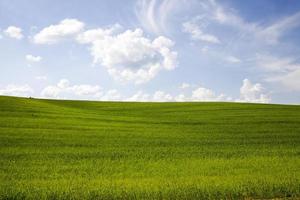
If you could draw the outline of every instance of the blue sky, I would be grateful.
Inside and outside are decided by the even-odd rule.
[[[134,0],[122,1],[112,0],[108,1],[34,0],[30,1],[8,0],[0,0],[0,95],[31,96],[41,98],[140,101],[230,101],[268,103],[300,103],[300,2],[296,0],[260,0],[248,1],[226,0],[222,1],[212,0]]]

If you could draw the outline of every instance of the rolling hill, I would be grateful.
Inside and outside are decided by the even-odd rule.
[[[0,96],[0,199],[233,199],[256,198],[300,198],[300,106],[288,105],[225,103],[141,103],[48,100],[10,97]]]

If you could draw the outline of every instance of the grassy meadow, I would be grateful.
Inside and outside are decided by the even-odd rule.
[[[300,106],[229,103],[134,103],[49,100],[8,97],[1,96],[0,101],[0,199],[255,199],[284,198],[295,199],[300,198]]]

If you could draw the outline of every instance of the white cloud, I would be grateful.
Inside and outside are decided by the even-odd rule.
[[[141,91],[138,91],[137,93],[130,97],[126,99],[126,101],[135,102],[145,102],[150,101],[150,97],[151,99],[150,95]]]
[[[100,100],[105,101],[122,101],[122,97],[118,91],[114,89],[112,90],[107,91],[104,95],[100,97]]]
[[[259,27],[261,30],[257,32],[257,36],[260,37],[266,41],[270,44],[277,44],[279,39],[287,32],[295,28],[300,26],[300,12],[298,12],[293,15],[285,17],[266,27]]]
[[[144,29],[150,32],[154,33],[158,35],[167,34],[169,29],[169,18],[184,7],[188,5],[191,1],[175,0],[138,0],[137,3],[135,11],[137,18],[140,22]]]
[[[178,95],[172,95],[163,91],[157,90],[153,95],[145,93],[141,91],[138,92],[129,98],[125,99],[125,101],[137,101],[164,102],[193,102],[191,101],[198,102],[208,102],[223,101],[221,102],[228,101],[242,102],[257,103],[269,103],[271,100],[270,96],[265,91],[265,90],[260,83],[253,84],[247,79],[245,79],[240,89],[240,96],[237,100],[227,95],[223,94],[218,94],[214,91],[210,89],[203,87],[198,87],[193,90],[188,94],[179,93]],[[189,85],[191,84],[186,84]]]
[[[205,54],[209,52],[209,48],[207,46],[203,46],[205,47],[202,47],[200,51],[201,51],[201,53]]]
[[[229,28],[238,30],[244,33],[248,33],[251,32],[251,35],[257,31],[256,27],[257,25],[253,23],[249,23],[244,21],[241,17],[236,14],[232,8],[225,8],[220,4],[213,0],[204,1],[198,2],[200,6],[199,9],[199,15],[195,16],[190,20],[182,24],[182,28],[183,32],[190,33],[192,40],[198,40],[205,41],[211,43],[220,44],[222,40],[222,45],[226,45],[230,40],[228,40],[228,36],[223,34],[218,37],[214,34],[221,32],[216,30],[220,30],[220,28],[226,32]],[[223,40],[222,36],[225,37]]]
[[[38,56],[34,56],[29,54],[25,56],[26,60],[29,62],[35,62],[36,63],[41,61],[42,59],[42,57]]]
[[[224,7],[216,1],[214,0],[210,0],[208,5],[205,6],[210,9],[205,10],[207,11],[205,19],[209,18],[209,19],[213,20],[222,25],[225,25],[238,28],[239,29],[246,32],[253,32],[257,31],[257,24],[244,21],[236,12],[233,8]]]
[[[174,100],[177,102],[182,102],[189,101],[187,97],[183,94],[180,94],[176,96],[175,95]]]
[[[199,26],[193,22],[189,21],[191,22],[187,22],[183,23],[183,31],[190,34],[192,39],[194,40],[198,40],[207,42],[212,43],[216,43],[216,44],[220,43],[220,40],[214,35],[205,33],[201,30],[200,26]]]
[[[98,63],[105,67],[110,75],[117,80],[126,81],[133,81],[136,83],[144,83],[154,78],[160,70],[171,70],[175,68],[177,63],[177,53],[171,50],[174,44],[171,40],[165,37],[161,36],[151,40],[145,37],[141,29],[129,30],[118,34],[114,34],[110,27],[108,30],[103,29],[89,30],[79,35],[77,38],[78,42],[91,43],[91,49],[90,47],[91,54],[94,58],[94,63]]]
[[[216,95],[215,92],[209,89],[202,87],[200,87],[196,89],[192,92],[191,100],[194,101],[225,101],[225,95],[221,94],[220,95]]]
[[[269,55],[258,55],[256,59],[257,65],[263,69],[267,72],[265,80],[269,82],[278,83],[282,85],[286,90],[295,91],[300,91],[300,86],[299,82],[300,78],[300,65],[297,61],[297,59],[290,57],[277,57]]]
[[[128,98],[125,98],[124,101],[143,102],[170,102],[175,100],[172,95],[169,94],[163,91],[157,90],[159,91],[154,92],[154,94],[149,94],[142,91],[139,91],[132,96]]]
[[[287,16],[268,24],[269,23],[255,23],[246,21],[238,15],[234,8],[226,7],[214,0],[210,0],[208,1],[201,1],[200,5],[201,5],[200,11],[200,15],[195,17],[194,20],[196,19],[206,26],[225,26],[229,27],[234,28],[240,31],[241,35],[237,36],[236,40],[240,37],[245,37],[246,35],[251,38],[252,42],[261,43],[267,45],[271,45],[278,44],[280,38],[286,33],[300,26],[300,11],[290,16]],[[197,38],[196,34],[201,36],[202,31],[199,26],[191,26],[195,23],[192,23],[192,25],[186,24],[186,32],[190,32],[193,36],[193,38]],[[200,30],[200,35],[198,32],[197,28]],[[214,39],[211,40],[214,41]]]
[[[4,34],[8,36],[9,37],[19,40],[23,38],[22,29],[18,27],[14,26],[9,26],[5,31],[4,29]]]
[[[267,81],[272,82],[280,83],[281,85],[285,87],[286,90],[291,91],[300,91],[300,66],[298,69],[285,73],[281,75],[277,75],[271,76],[268,78],[267,77]]]
[[[99,85],[89,85],[83,84],[77,85],[73,85],[66,79],[62,79],[55,85],[50,85],[44,88],[41,93],[41,96],[47,98],[75,99],[91,99],[105,101],[129,101],[136,102],[134,101],[145,102],[202,102],[206,101],[210,102],[221,101],[251,102],[256,103],[269,103],[271,100],[268,94],[266,93],[264,88],[259,83],[253,84],[247,79],[244,80],[241,88],[240,89],[240,98],[236,99],[231,98],[231,97],[221,93],[219,94],[212,90],[204,87],[197,87],[194,89],[189,91],[185,91],[186,94],[181,93],[173,95],[167,92],[160,90],[158,90],[151,94],[140,91],[137,92],[131,96],[127,97],[123,95],[116,89],[112,89],[105,91],[101,89]]]
[[[178,87],[181,89],[186,89],[191,87],[191,85],[187,83],[183,83]]]
[[[19,85],[11,84],[1,89],[0,90],[0,95],[17,96],[24,96],[24,97],[32,95],[34,91],[29,85]]]
[[[300,68],[296,70],[288,73],[285,75],[280,77],[279,80],[282,84],[291,90],[298,91],[300,91]]]
[[[61,89],[59,87],[55,86],[48,86],[46,87],[42,90],[41,95],[42,97],[51,98],[58,98],[61,91]]]
[[[84,32],[79,34],[76,38],[76,39],[78,42],[83,44],[92,43],[97,40],[103,40],[107,37],[114,34],[118,33],[121,29],[122,31],[122,26],[118,24],[115,24],[111,26],[103,29],[103,28],[94,29],[88,30]]]
[[[191,91],[191,93],[187,95],[180,93],[177,95],[172,95],[164,91],[159,90],[155,92],[151,95],[140,91],[133,95],[132,97],[125,99],[125,101],[134,101],[155,102],[187,102],[196,101],[194,102],[200,101],[198,102],[205,101],[231,101],[232,99],[224,94],[216,95],[215,92],[209,89],[202,87],[197,87],[195,90]],[[191,84],[186,84],[189,85]]]
[[[221,93],[222,94],[215,94],[217,93],[212,90],[204,87],[197,87],[197,88],[193,90],[191,95],[180,94],[177,96],[173,97],[174,100],[179,102],[188,101],[234,101],[241,102],[262,103],[269,103],[271,100],[270,96],[266,93],[265,94],[265,90],[260,83],[253,84],[247,79],[245,79],[240,89],[240,98],[236,99],[236,100],[231,97]]]
[[[91,85],[84,84],[82,85],[76,85],[72,86],[71,90],[75,92],[73,93],[76,95],[82,96],[85,95],[98,95],[100,90],[100,86],[94,85],[95,86]]]
[[[266,94],[264,93],[264,89],[261,84],[257,83],[256,84],[252,84],[248,79],[245,79],[244,78],[242,87],[240,89],[240,99],[236,100],[240,102],[244,102],[263,103],[268,103],[271,101],[270,97]]]
[[[61,79],[58,83],[57,86],[62,89],[67,89],[70,85],[70,84],[69,80],[65,79]]]
[[[36,76],[35,79],[42,81],[45,81],[49,78],[46,76]]]
[[[291,57],[277,57],[270,55],[268,55],[260,54],[256,56],[256,61],[258,66],[270,72],[286,72],[295,70],[300,68],[300,65],[295,63],[295,59]]]
[[[84,23],[76,19],[65,19],[60,22],[60,23],[55,25],[51,25],[43,29],[38,33],[35,35],[33,39],[34,43],[39,44],[54,44],[63,39],[68,38],[66,37],[71,37],[80,32],[84,27]]]
[[[51,85],[46,87],[42,90],[41,95],[42,97],[51,98],[65,98],[69,96],[76,96],[79,98],[95,98],[101,95],[101,90],[100,86],[96,85],[81,84],[79,85],[73,85],[66,79],[62,79],[55,85]]]
[[[243,19],[234,8],[222,5],[221,1],[209,0],[209,1],[200,1],[199,14],[186,23],[184,31],[188,32],[195,38],[208,30],[210,34],[219,33],[219,29],[225,32],[221,35],[218,35],[223,44],[216,45],[209,45],[209,53],[206,48],[202,47],[205,55],[201,58],[212,61],[222,59],[227,62],[239,64],[246,68],[251,68],[258,76],[263,77],[265,81],[274,84],[279,83],[288,90],[297,90],[298,69],[300,69],[300,65],[297,58],[282,56],[288,52],[297,52],[297,48],[296,44],[291,44],[290,41],[281,41],[282,38],[296,28],[300,27],[300,12],[280,18],[272,22],[265,21],[257,22],[250,22]],[[258,52],[269,52],[262,55],[257,55]],[[213,64],[220,65],[221,62],[216,63]],[[276,44],[276,48],[271,46]],[[243,57],[242,61],[239,57]],[[231,55],[238,55],[236,57]]]
[[[169,94],[162,91],[156,91],[153,96],[153,101],[158,102],[168,102],[173,101],[173,97]]]
[[[233,56],[230,56],[226,57],[226,60],[231,63],[239,63],[242,61],[238,58]]]

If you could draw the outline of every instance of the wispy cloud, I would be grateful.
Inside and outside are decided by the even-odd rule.
[[[290,16],[284,17],[285,18],[279,20],[268,26],[264,27],[258,27],[257,30],[255,30],[258,37],[260,37],[266,41],[270,44],[276,44],[279,42],[280,36],[281,38],[284,34],[293,29],[300,26],[300,12],[298,12]]]
[[[287,90],[300,92],[300,66],[299,68],[293,71],[280,76],[274,77],[268,80],[278,82],[285,86],[285,87],[289,89]]]
[[[295,91],[300,91],[300,64],[295,58],[289,57],[279,57],[268,55],[258,55],[257,61],[257,65],[265,70],[266,70],[265,80],[268,82],[274,83],[278,83],[285,87],[287,91],[288,90]]]
[[[234,56],[229,56],[225,58],[225,60],[231,63],[239,63],[242,61],[240,59]]]
[[[282,47],[291,49],[295,49],[294,44],[282,41],[283,36],[300,26],[300,11],[291,15],[282,17],[271,22],[259,21],[261,22],[250,22],[242,18],[235,9],[221,4],[221,1],[209,0],[199,2],[200,7],[199,11],[199,15],[193,16],[189,21],[183,22],[183,32],[188,32],[193,40],[197,39],[201,41],[207,41],[206,46],[203,52],[206,58],[225,60],[230,63],[252,68],[257,72],[259,77],[265,77],[265,81],[269,83],[280,83],[288,89],[298,90],[300,77],[299,73],[300,65],[294,55],[285,56],[285,50],[281,50]],[[244,85],[250,85],[248,81],[244,81]],[[212,45],[213,44],[218,44],[218,46]],[[219,33],[222,29],[222,34]]]
[[[168,33],[170,17],[176,13],[176,11],[177,11],[188,5],[193,1],[191,0],[188,1],[184,0],[138,0],[136,5],[135,12],[136,15],[140,23],[144,29],[155,34],[159,35],[163,35],[167,33]]]
[[[48,77],[46,76],[36,76],[35,79],[41,81],[47,81],[48,79]]]
[[[286,72],[293,71],[300,68],[300,64],[297,63],[295,58],[289,57],[281,57],[273,56],[269,54],[258,54],[256,57],[257,65],[268,72]]]
[[[211,34],[205,33],[201,30],[200,26],[192,22],[186,22],[184,23],[183,24],[183,31],[190,34],[192,39],[194,40],[198,40],[207,42],[212,43],[220,43],[220,41],[217,36]]]
[[[25,57],[28,62],[35,63],[39,62],[43,59],[42,58],[41,56],[34,56],[30,54],[27,54]]]
[[[249,34],[257,40],[270,44],[277,44],[281,36],[282,36],[289,31],[295,28],[300,26],[300,11],[292,15],[281,18],[277,20],[272,23],[266,24],[252,22],[248,22],[241,17],[234,8],[226,7],[217,1],[213,0],[208,0],[200,2],[201,12],[198,16],[194,17],[199,19],[200,23],[206,23],[214,25],[214,26],[219,25],[223,25],[238,29],[244,34]]]

